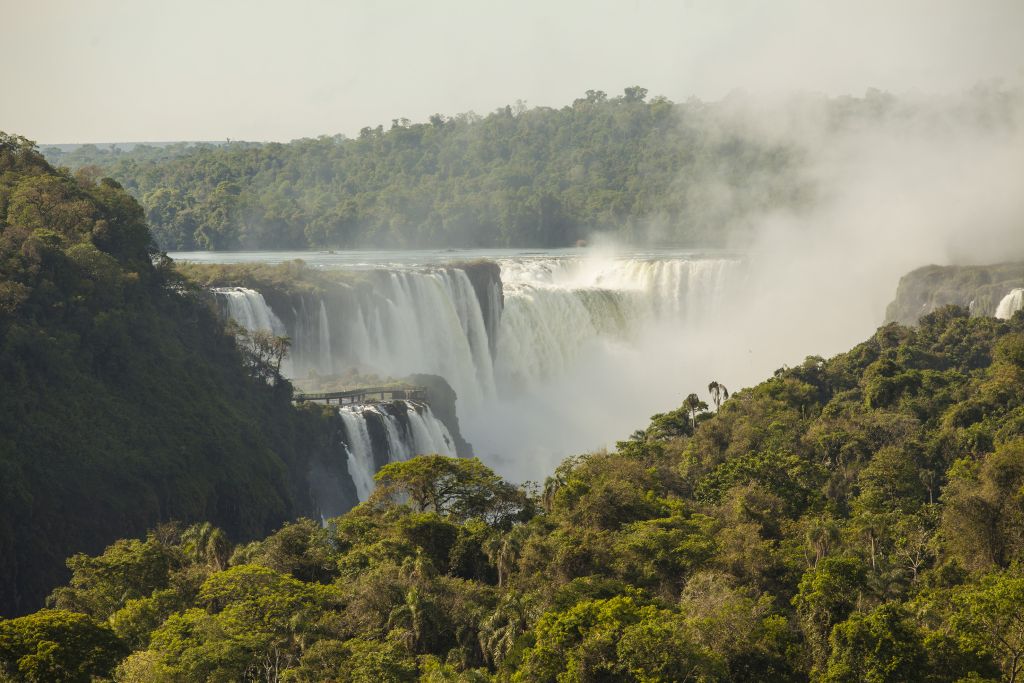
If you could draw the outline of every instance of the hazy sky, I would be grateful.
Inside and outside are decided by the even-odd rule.
[[[71,142],[247,139],[280,141],[323,134],[355,134],[364,125],[388,124],[398,116],[423,121],[430,113],[486,112],[520,98],[533,105],[562,106],[591,88],[619,94],[624,86],[637,84],[677,101],[693,95],[714,100],[733,90],[808,90],[836,94],[861,94],[868,86],[891,90],[954,91],[991,78],[1019,79],[1024,71],[1024,0],[902,0],[628,1],[616,2],[539,0],[292,1],[221,0],[0,0],[4,29],[0,49],[0,128],[44,143]]]

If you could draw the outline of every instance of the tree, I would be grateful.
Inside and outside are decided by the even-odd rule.
[[[29,683],[89,683],[95,678],[109,676],[118,660],[127,654],[127,650],[108,626],[95,621],[86,615],[62,610],[44,610],[27,616],[9,620],[0,620],[0,664]]]
[[[513,650],[518,640],[529,630],[531,622],[535,620],[535,615],[531,613],[528,601],[517,593],[509,591],[503,595],[501,601],[492,613],[480,622],[479,645],[485,662],[492,667],[498,667]]]
[[[814,563],[808,562],[815,569],[819,564],[840,541],[840,527],[836,521],[827,517],[819,517],[809,520],[806,533],[806,539],[808,544],[814,552]]]
[[[697,416],[698,412],[705,411],[709,406],[694,393],[692,393],[687,396],[682,405],[689,413],[691,417],[691,425],[694,430],[696,427]]]
[[[193,562],[204,564],[215,571],[226,569],[232,550],[232,546],[224,532],[208,522],[189,526],[181,535],[180,541],[184,551]]]
[[[804,574],[793,602],[810,651],[811,660],[819,671],[823,671],[828,659],[829,649],[829,636],[834,625],[845,620],[860,600],[860,594],[866,586],[866,576],[864,568],[857,560],[843,557],[827,557],[820,562],[817,567]]]
[[[281,369],[284,358],[288,355],[291,345],[291,339],[286,336],[278,336],[267,330],[248,330],[231,321],[228,326],[228,330],[234,336],[243,355],[243,359],[253,378],[259,381],[277,385],[282,382]]]
[[[925,679],[928,659],[924,643],[924,634],[901,605],[892,602],[883,604],[868,614],[855,613],[846,621],[835,626],[829,639],[830,651],[827,667],[821,680],[830,683],[857,683],[864,681],[891,683]]]
[[[149,648],[159,654],[162,665],[186,680],[236,680],[246,678],[272,683],[278,681],[281,673],[296,663],[310,634],[315,631],[315,615],[329,607],[336,598],[329,588],[307,584],[267,568],[253,565],[238,565],[227,570],[213,574],[202,586],[196,599],[201,608],[193,608],[173,614],[153,633]]]
[[[999,663],[1006,681],[1016,683],[1024,670],[1024,577],[1008,572],[996,572],[984,576],[978,583],[965,585],[954,590],[952,600],[954,610],[950,621],[953,631],[963,644],[972,649],[992,654]]]
[[[125,605],[127,600],[149,596],[153,590],[166,587],[171,570],[176,564],[175,552],[156,539],[152,534],[145,541],[133,540],[120,540],[111,545],[100,556],[92,557],[78,553],[66,561],[72,573],[69,586],[58,588],[50,597],[49,602],[59,608],[83,612],[100,619],[105,619]]]
[[[497,525],[507,524],[529,513],[531,505],[522,491],[504,481],[476,458],[466,459],[435,455],[418,456],[410,460],[388,464],[375,475],[377,486],[369,501],[370,505],[392,504],[405,498],[411,501],[415,509],[421,512],[431,510],[442,515],[464,520],[474,517],[482,517]]]
[[[648,92],[648,89],[638,86],[624,88],[624,100],[628,102],[643,102]]]
[[[526,533],[526,527],[520,524],[507,531],[494,534],[488,538],[482,547],[488,558],[497,571],[498,583],[499,588],[504,586],[514,569],[519,556]]]
[[[693,632],[678,614],[651,606],[641,606],[633,598],[619,596],[610,599],[584,601],[564,611],[550,611],[541,617],[534,630],[534,645],[524,654],[522,667],[513,675],[513,681],[588,681],[611,680],[667,681],[693,681],[714,671],[718,662],[695,641]]]
[[[721,403],[729,398],[729,391],[724,385],[716,381],[711,381],[708,386],[708,390],[712,397],[716,410],[716,414],[720,409]]]
[[[944,508],[942,518],[943,536],[965,565],[972,568],[1007,567],[1011,561],[1024,557],[1024,439],[1019,439],[1001,446],[981,462],[963,458],[949,469],[949,482],[943,491]]]

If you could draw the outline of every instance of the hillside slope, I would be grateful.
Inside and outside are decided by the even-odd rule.
[[[273,386],[255,377],[208,304],[162,260],[156,260],[141,207],[113,181],[74,177],[53,170],[26,140],[0,133],[0,615],[37,609],[45,595],[66,576],[63,560],[74,551],[95,552],[117,537],[136,534],[164,520],[214,520],[238,540],[261,535],[297,514],[314,514],[305,479],[309,460],[335,443],[336,423],[313,409],[298,412],[290,404],[290,387],[283,381]]]
[[[232,548],[210,542],[217,535],[207,527],[157,529],[143,541],[119,542],[95,558],[77,557],[73,581],[53,594],[54,610],[0,624],[0,663],[24,674],[58,662],[124,681],[235,680],[438,681],[866,681],[946,683],[1019,679],[1021,671],[1024,540],[1024,312],[1005,322],[949,306],[924,317],[914,329],[889,324],[850,351],[828,360],[813,357],[725,400],[714,414],[695,397],[676,410],[656,417],[613,452],[569,458],[531,495],[507,485],[476,460],[425,457],[386,466],[371,500],[324,527],[309,521],[286,526],[263,541]],[[34,658],[26,635],[44,631],[54,648]],[[84,660],[72,637],[90,628],[97,645]]]

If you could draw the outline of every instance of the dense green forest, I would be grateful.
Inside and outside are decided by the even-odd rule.
[[[509,105],[487,114],[432,115],[425,123],[396,118],[388,125],[367,126],[354,138],[338,135],[267,144],[243,142],[118,146],[84,145],[69,151],[54,146],[44,150],[52,162],[91,175],[113,177],[143,205],[159,248],[167,250],[390,248],[567,247],[600,231],[624,243],[664,244],[697,248],[727,246],[744,238],[765,216],[809,211],[834,191],[816,156],[836,141],[853,145],[866,130],[886,129],[899,137],[910,130],[944,131],[954,122],[976,132],[1015,127],[1020,91],[993,82],[952,100],[911,94],[898,96],[871,89],[860,97],[801,94],[783,104],[763,102],[739,92],[715,102],[674,102],[634,85],[616,97],[594,89],[562,108]]]
[[[209,305],[202,290],[183,279],[155,249],[140,205],[113,180],[53,170],[26,139],[0,133],[0,614],[20,614],[40,608],[47,593],[69,576],[63,560],[72,552],[97,552],[118,537],[136,535],[166,520],[211,520],[236,539],[260,537],[297,515],[314,513],[305,479],[311,457],[332,454],[339,424],[317,409],[297,410],[291,406],[291,388],[253,347],[240,348]]]
[[[829,360],[813,357],[723,401],[713,412],[695,394],[674,412],[659,415],[614,451],[569,458],[540,486],[511,487],[476,460],[429,456],[386,466],[371,500],[325,526],[305,520],[287,525],[263,540],[229,547],[210,525],[157,527],[143,538],[119,541],[99,555],[71,557],[72,580],[51,595],[48,610],[0,623],[0,660],[13,680],[240,681],[1016,681],[1024,666],[1024,316],[1004,322],[948,306],[925,317],[916,329],[890,324],[853,350]]]
[[[338,136],[269,144],[138,146],[129,151],[87,145],[67,154],[52,148],[51,161],[114,177],[142,203],[160,247],[169,250],[258,248],[449,247],[568,246],[598,230],[611,231],[624,240],[650,239],[707,246],[721,245],[727,229],[768,208],[800,206],[813,190],[802,180],[801,149],[760,138],[730,119],[727,104],[674,103],[662,97],[647,98],[647,90],[634,86],[615,98],[594,90],[564,108],[508,106],[482,117],[471,113],[450,117],[434,115],[425,123],[394,120],[389,129],[367,127],[354,139]],[[830,103],[837,124],[852,114],[887,107],[888,99],[877,94],[863,100],[846,98]]]

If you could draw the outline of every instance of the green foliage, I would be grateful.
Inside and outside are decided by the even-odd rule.
[[[771,206],[799,207],[814,191],[800,174],[801,149],[764,141],[732,123],[728,103],[710,104],[694,100],[676,104],[662,97],[647,99],[645,88],[629,87],[618,97],[587,95],[562,108],[505,106],[483,117],[470,113],[449,117],[437,115],[422,124],[396,118],[389,129],[365,127],[355,140],[338,136],[263,145],[244,143],[107,150],[86,146],[68,154],[53,149],[52,160],[75,167],[94,164],[126,186],[142,204],[162,249],[538,246],[567,246],[597,230],[616,232],[621,239],[653,238],[700,244],[724,244],[723,226],[740,226],[748,215]],[[822,105],[838,110],[851,103],[826,102]]]
[[[624,680],[654,681],[687,680],[695,670],[708,666],[707,656],[695,642],[678,615],[649,605],[643,607],[630,597],[616,597],[606,600],[584,601],[563,612],[550,612],[542,616],[535,627],[535,645],[526,651],[522,668],[513,677],[513,681],[557,681]]]
[[[950,470],[950,479],[944,498],[943,531],[951,549],[965,566],[983,569],[991,567],[1007,567],[1011,561],[1024,561],[1024,438],[1001,446],[982,462],[965,459],[956,462]]]
[[[159,527],[142,540],[118,541],[97,555],[73,555],[70,583],[52,594],[54,605],[85,612],[61,618],[102,629],[112,648],[101,673],[122,681],[743,681],[1019,681],[1024,659],[1022,552],[1024,545],[1024,386],[1019,348],[1024,337],[1024,315],[1008,322],[972,317],[953,307],[927,315],[918,329],[888,325],[849,352],[828,360],[813,357],[723,401],[712,414],[695,394],[611,452],[582,455],[564,461],[535,494],[510,485],[477,460],[427,456],[383,467],[373,499],[324,525],[301,519],[263,539],[234,547],[214,525]],[[0,663],[17,678],[23,661],[49,673],[77,641],[55,629],[52,650],[6,653],[27,640],[0,640]],[[105,259],[86,249],[77,254],[115,289],[134,286]],[[54,231],[34,231],[32,254],[59,259],[65,237]],[[26,498],[15,477],[2,477],[4,495]],[[248,389],[274,393],[274,386],[249,380]]]
[[[305,478],[311,456],[329,449],[337,421],[313,410],[292,408],[288,382],[276,381],[281,348],[256,344],[261,364],[245,366],[246,358],[196,288],[181,279],[154,250],[141,207],[116,182],[87,173],[71,174],[50,168],[28,140],[0,134],[0,614],[20,614],[38,608],[51,589],[67,579],[63,559],[78,552],[94,554],[119,537],[140,537],[163,520],[211,521],[237,540],[262,536],[289,518],[314,513]],[[66,606],[104,618],[130,600],[145,597],[167,568],[158,545],[128,540],[95,563],[82,556],[73,558],[71,569],[81,580]],[[108,595],[88,587],[93,580],[110,585]],[[270,367],[273,386],[260,375]]]
[[[997,661],[1006,680],[1015,681],[1024,670],[1024,578],[1015,573],[998,572],[983,576],[977,583],[963,586],[953,591],[953,615],[951,619],[952,631],[965,647],[991,656]]]
[[[381,468],[374,477],[377,484],[368,505],[385,505],[408,499],[417,511],[430,511],[459,520],[465,520],[476,517],[484,518],[500,526],[517,519],[528,518],[532,508],[523,492],[505,482],[476,458],[466,459],[434,455],[427,455],[403,462],[390,463]]]
[[[827,670],[821,680],[832,683],[869,681],[875,683],[896,683],[927,678],[927,655],[924,644],[924,634],[912,621],[901,606],[887,602],[868,614],[856,614],[833,629],[830,638],[830,653]]]
[[[107,625],[98,622],[85,615],[61,610],[45,610],[26,616],[9,620],[0,620],[0,664],[19,679],[31,683],[90,683],[94,677],[109,676],[115,665],[126,653],[126,649]]]
[[[852,558],[829,557],[805,574],[799,585],[797,593],[793,601],[813,661],[816,666],[823,666],[829,654],[828,639],[834,625],[844,620],[859,603],[866,585],[866,567]]]

